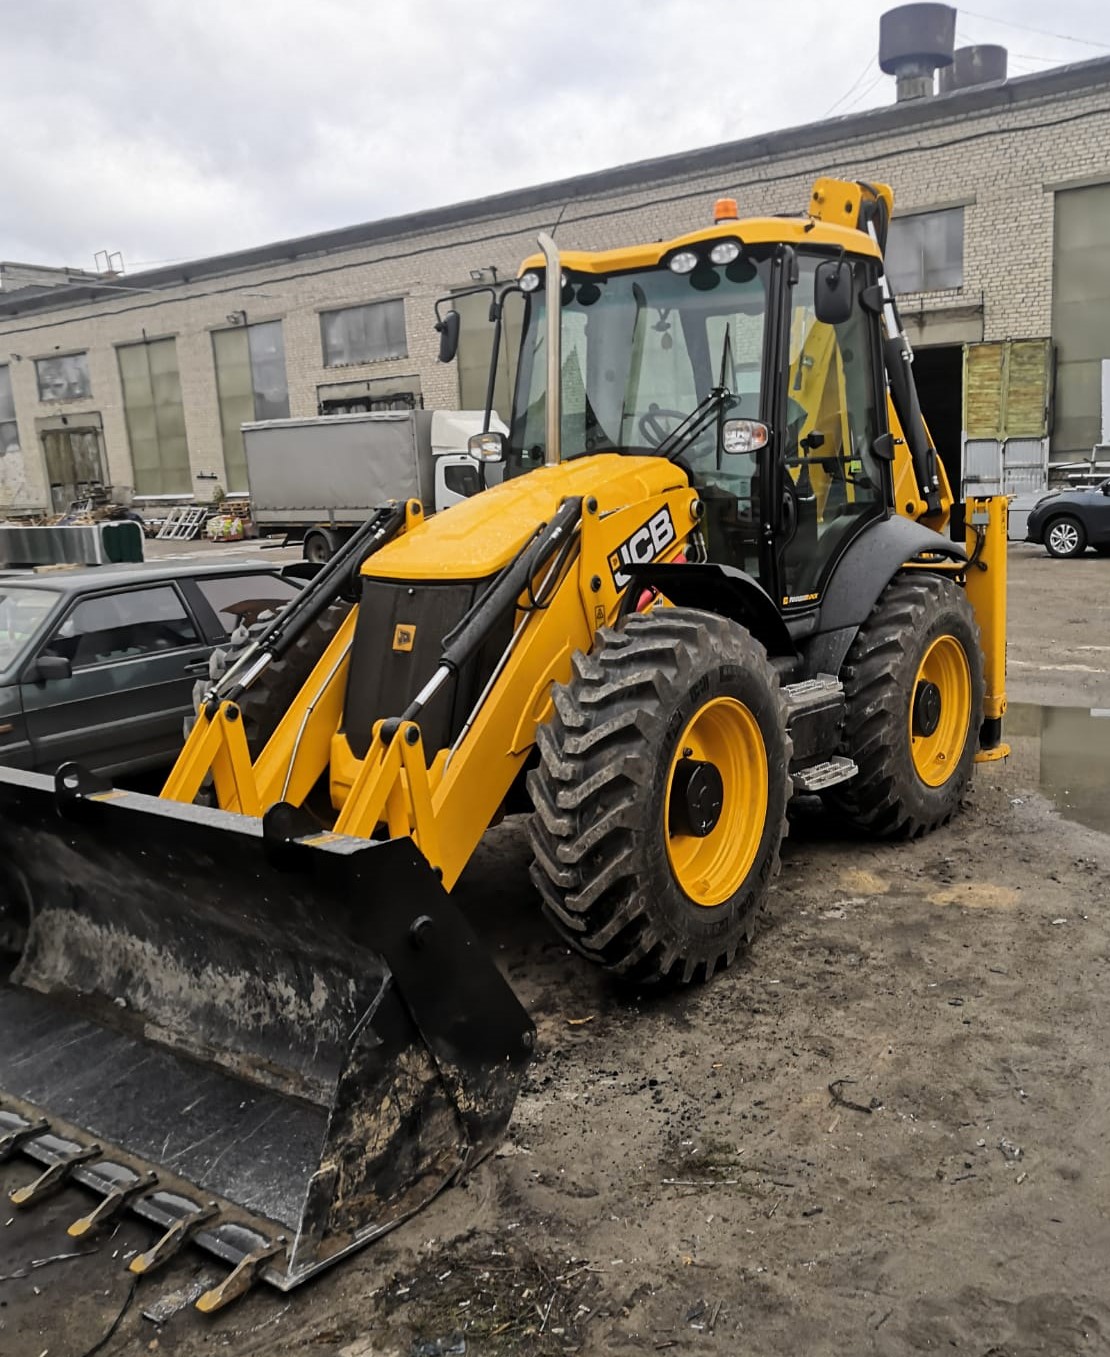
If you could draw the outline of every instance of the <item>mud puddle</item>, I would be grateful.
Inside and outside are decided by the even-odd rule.
[[[1110,708],[1087,708],[1016,703],[1009,706],[1005,721],[1007,735],[1016,739],[1029,739],[1037,749],[1040,787],[1065,817],[1106,833],[1110,833]]]

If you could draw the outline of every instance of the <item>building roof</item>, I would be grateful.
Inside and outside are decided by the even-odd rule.
[[[39,295],[0,295],[0,319],[47,310],[73,307],[85,302],[163,289],[267,266],[315,258],[412,235],[453,228],[484,219],[522,213],[584,197],[601,196],[649,182],[709,173],[860,138],[872,138],[968,115],[995,112],[1018,104],[1110,86],[1110,56],[1006,80],[956,90],[927,99],[909,101],[706,147],[650,159],[437,208],[422,210],[113,278],[110,284],[94,282],[54,287]]]

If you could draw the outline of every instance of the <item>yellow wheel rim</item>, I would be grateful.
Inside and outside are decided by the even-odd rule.
[[[664,817],[668,860],[677,885],[698,905],[714,907],[729,899],[739,889],[756,859],[766,820],[769,783],[768,759],[763,737],[755,717],[743,703],[731,697],[718,697],[708,702],[696,712],[680,736],[668,772]],[[722,793],[720,815],[708,833],[701,836],[685,831],[679,815],[672,813],[672,791],[677,770],[686,758],[712,764],[720,775]]]
[[[932,643],[921,662],[912,688],[909,721],[910,748],[915,771],[921,780],[930,787],[940,787],[956,772],[968,740],[972,701],[972,687],[970,665],[963,647],[955,637],[943,634]],[[915,721],[915,708],[923,696],[921,687],[924,683],[933,685],[939,698],[939,719],[934,712],[923,728],[920,721]]]

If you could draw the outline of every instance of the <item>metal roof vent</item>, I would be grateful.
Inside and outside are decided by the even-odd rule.
[[[879,65],[884,72],[896,76],[897,102],[933,97],[934,92],[934,71],[952,64],[955,38],[956,9],[936,3],[919,3],[900,6],[883,14],[880,19]]]
[[[940,94],[947,93],[993,82],[1004,81],[1007,77],[1008,49],[997,45],[973,45],[955,49],[952,65],[940,69],[938,81]]]

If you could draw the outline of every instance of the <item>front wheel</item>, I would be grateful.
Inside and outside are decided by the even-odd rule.
[[[916,837],[945,823],[958,808],[971,778],[983,710],[983,661],[977,625],[965,591],[954,582],[936,576],[906,573],[898,576],[886,587],[851,647],[842,672],[847,703],[841,750],[859,766],[855,777],[825,794],[827,803],[857,825],[880,837]]]
[[[1044,544],[1049,555],[1059,558],[1069,558],[1079,556],[1085,552],[1087,544],[1087,534],[1081,522],[1076,518],[1069,516],[1059,516],[1050,521],[1044,531]]]
[[[777,867],[788,795],[789,744],[779,684],[762,647],[743,628],[718,616],[684,608],[663,608],[629,617],[622,630],[601,629],[589,656],[576,655],[571,683],[554,689],[554,716],[537,734],[540,763],[530,776],[532,875],[553,924],[577,950],[637,984],[648,986],[704,980],[731,962],[741,944],[748,939]]]

